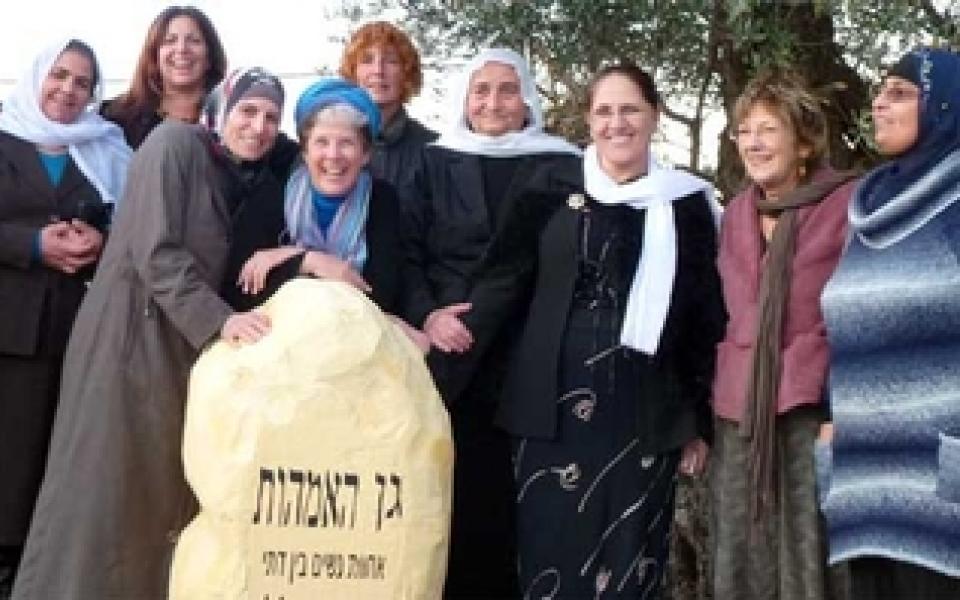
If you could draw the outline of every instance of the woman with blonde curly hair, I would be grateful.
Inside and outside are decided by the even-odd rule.
[[[845,239],[847,206],[853,190],[852,174],[833,171],[827,164],[827,123],[819,102],[797,75],[770,70],[749,83],[734,106],[731,132],[748,178],[748,187],[729,203],[722,222],[718,264],[729,321],[723,341],[718,346],[713,392],[715,435],[712,487],[714,518],[714,596],[728,600],[747,599],[818,600],[829,596],[826,580],[826,542],[817,506],[813,449],[819,427],[826,417],[823,397],[829,350],[818,297],[839,260]]]
[[[419,55],[407,34],[391,24],[381,21],[367,23],[354,33],[345,48],[340,67],[340,75],[364,88],[372,96],[382,115],[383,125],[380,135],[375,139],[371,165],[372,174],[397,186],[419,165],[421,147],[437,139],[435,133],[407,114],[403,106],[420,91],[423,80]]]

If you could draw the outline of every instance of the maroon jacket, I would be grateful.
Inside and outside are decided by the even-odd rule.
[[[828,367],[829,352],[820,300],[822,290],[837,264],[845,242],[848,204],[856,183],[849,181],[819,203],[798,209],[796,249],[792,264],[792,277],[782,340],[782,367],[776,411],[781,414],[797,406],[820,404]],[[718,260],[724,298],[729,317],[724,339],[718,344],[712,403],[715,415],[738,422],[744,411],[759,309],[758,296],[761,276],[766,260],[766,244],[762,235],[755,203],[761,191],[752,185],[730,202],[723,215]]]

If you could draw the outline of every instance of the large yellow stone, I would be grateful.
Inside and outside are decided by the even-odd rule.
[[[343,284],[298,278],[283,286],[261,309],[272,318],[272,332],[257,344],[235,348],[219,341],[202,354],[191,375],[184,439],[184,461],[187,478],[201,503],[201,512],[180,537],[173,564],[170,597],[176,600],[222,600],[405,599],[440,598],[445,575],[450,513],[453,452],[449,419],[418,350],[365,296]]]

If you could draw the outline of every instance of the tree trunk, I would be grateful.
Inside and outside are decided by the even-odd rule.
[[[864,167],[873,160],[872,152],[858,139],[858,115],[869,106],[868,86],[843,59],[842,50],[835,40],[832,15],[824,9],[818,9],[811,0],[777,4],[775,11],[769,3],[756,3],[749,17],[757,21],[768,20],[770,29],[776,28],[791,35],[802,36],[802,43],[794,43],[795,52],[789,57],[789,66],[805,77],[813,90],[822,98],[830,130],[829,160],[838,168]],[[727,15],[724,9],[725,0],[714,0],[720,5],[717,14],[720,26],[725,29],[720,38],[718,67],[721,77],[720,93],[724,110],[730,116],[736,99],[757,69],[770,64],[763,43],[745,44],[735,39],[727,26]],[[725,135],[721,141],[718,168],[718,185],[727,200],[743,186],[743,170],[734,145]]]

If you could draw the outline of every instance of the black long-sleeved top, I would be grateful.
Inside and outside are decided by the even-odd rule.
[[[522,311],[524,324],[509,368],[496,421],[513,435],[546,438],[556,435],[558,373],[567,320],[573,305],[579,266],[578,256],[586,213],[567,204],[568,194],[547,193],[526,195],[514,208],[475,277],[469,299],[474,308],[464,316],[464,322],[474,335],[476,351],[481,353],[502,325],[505,315]],[[636,396],[644,405],[644,422],[638,424],[643,450],[658,451],[676,448],[697,435],[711,439],[709,399],[716,344],[722,336],[725,317],[716,265],[717,241],[713,215],[702,193],[696,193],[673,202],[678,244],[677,270],[668,313],[657,352],[650,359],[651,375],[645,379]],[[627,215],[641,240],[645,213],[638,211]],[[586,210],[610,210],[587,197]]]
[[[375,178],[384,180],[398,188],[410,178],[421,164],[423,147],[437,139],[437,134],[410,116],[401,108],[391,121],[385,125],[379,137],[375,142],[370,166],[371,172]]]

